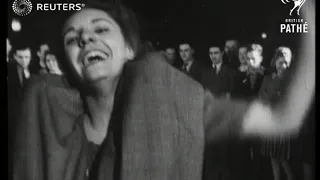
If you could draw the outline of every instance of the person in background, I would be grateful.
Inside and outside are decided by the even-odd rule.
[[[191,43],[185,42],[181,43],[180,42],[179,48],[180,56],[183,62],[183,63],[182,67],[179,68],[181,71],[185,73],[191,77],[195,80],[199,82],[201,82],[203,70],[204,69],[203,65],[194,58],[194,50],[190,44]]]
[[[62,69],[59,67],[62,65],[60,65],[56,55],[57,54],[51,51],[53,50],[49,50],[45,52],[44,61],[45,59],[45,65],[47,69],[46,71],[51,74],[62,75],[63,75]]]
[[[174,66],[177,62],[176,61],[176,52],[175,48],[171,47],[167,47],[164,52],[168,63]]]
[[[253,99],[257,97],[258,97],[259,91],[262,84],[265,69],[261,64],[263,60],[263,48],[261,45],[257,44],[251,44],[248,48],[247,54],[248,58],[248,69],[245,74],[243,73],[238,73],[238,76],[236,76],[234,92],[233,93],[233,97],[235,98],[239,98]]]
[[[284,135],[278,138],[272,138],[266,137],[262,142],[261,152],[262,156],[270,158],[274,180],[281,180],[281,174],[283,168],[287,180],[293,180],[294,178],[293,171],[288,162],[291,158],[292,147],[290,141],[290,137]],[[275,68],[275,72],[265,77],[262,84],[260,91],[259,96],[264,102],[269,103],[274,103],[280,100],[281,97],[283,97],[283,93],[281,90],[281,85],[283,82],[283,78],[289,67],[291,63],[291,59],[285,58],[283,53],[279,48],[275,54],[271,62],[273,63],[271,67]]]
[[[11,153],[14,149],[12,143],[16,135],[15,128],[19,120],[20,108],[22,101],[22,95],[24,91],[24,87],[27,81],[31,75],[29,70],[29,66],[31,61],[31,49],[29,45],[23,44],[16,44],[12,50],[12,58],[7,64],[8,71],[7,78],[7,86],[8,108],[8,126],[9,147],[8,145],[9,151],[9,171],[11,171]]]
[[[204,72],[202,78],[201,84],[206,88],[212,92],[216,97],[223,98],[230,98],[230,94],[232,91],[233,86],[233,82],[234,70],[224,64],[223,59],[223,48],[218,44],[213,44],[209,46],[208,53],[212,64],[211,68],[207,68]],[[231,176],[229,161],[229,141],[225,141],[215,144],[209,145],[205,148],[204,159],[204,180],[218,179],[229,179]]]
[[[241,46],[239,49],[238,56],[240,64],[237,70],[241,72],[245,73],[247,72],[249,67],[248,62],[249,62],[248,59],[247,50],[248,52],[248,47],[246,46]]]
[[[224,54],[224,60],[225,64],[226,64],[230,67],[234,69],[237,69],[238,65],[239,67],[238,52],[239,42],[235,39],[229,39],[225,41]]]
[[[12,48],[11,42],[10,41],[8,37],[6,40],[6,48],[7,52],[6,56],[7,54],[6,59],[7,63],[8,63],[10,59],[10,55]]]
[[[234,70],[227,66],[223,61],[223,51],[220,45],[211,45],[209,48],[209,56],[212,63],[212,67],[205,70],[203,74],[201,83],[212,92],[215,96],[219,97],[223,97],[230,98],[230,94],[233,90],[233,84]]]
[[[50,49],[48,44],[46,43],[42,43],[41,45],[40,43],[38,50],[37,49],[37,54],[39,61],[39,67],[38,74],[45,74],[49,73],[47,71],[47,69],[44,57],[47,50],[48,51]]]

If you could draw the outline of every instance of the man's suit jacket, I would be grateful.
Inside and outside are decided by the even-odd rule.
[[[26,80],[21,85],[20,78],[18,72],[18,68],[16,63],[12,61],[7,64],[8,74],[7,84],[7,88],[8,92],[7,91],[8,97],[8,110],[9,126],[14,126],[14,121],[16,121],[16,115],[18,114],[20,105],[22,100],[22,96],[24,88],[24,84],[28,81]]]
[[[256,80],[252,89],[250,82],[250,75],[249,77],[247,73],[239,72],[239,70],[236,74],[235,82],[233,92],[232,94],[233,98],[242,98],[247,100],[251,100],[256,98],[259,96],[259,92],[262,85],[264,79],[264,75],[260,73],[257,73],[256,76]]]
[[[204,161],[204,172],[203,179],[207,180],[216,179],[214,180],[230,179],[230,173],[228,161],[229,151],[229,141],[222,141],[218,143],[210,145],[205,148]],[[231,93],[233,88],[234,70],[224,64],[221,64],[220,70],[217,74],[212,67],[207,69],[203,75],[202,82],[203,86],[211,91],[214,95],[222,98],[226,98],[226,93]]]
[[[228,136],[237,136],[241,131],[242,119],[248,107],[247,102],[232,102],[215,98],[198,83],[161,60],[162,56],[156,53],[152,53],[139,60],[127,63],[124,74],[124,94],[122,126],[121,151],[120,174],[122,180],[143,180],[147,179],[158,180],[170,179],[193,180],[200,180],[202,175],[203,154],[205,143],[214,142]],[[83,130],[81,118],[85,112],[83,107],[84,103],[78,90],[70,87],[64,77],[46,75],[33,78],[27,87],[21,113],[23,120],[19,123],[15,149],[14,180],[82,180],[86,179],[85,171],[88,166],[87,157],[90,152],[91,143],[87,140]],[[100,164],[97,170],[99,175],[97,179],[103,180],[109,170],[104,165],[108,160],[107,156],[102,156],[108,153],[103,151]],[[228,112],[231,107],[233,109],[232,113]]]
[[[225,64],[226,65],[231,68],[235,70],[240,66],[240,64],[239,60],[237,56],[233,55],[231,57],[229,56],[225,53],[223,56],[223,61]]]
[[[8,141],[9,143],[8,148],[9,154],[9,158],[11,158],[11,155],[14,136],[16,133],[14,132],[17,121],[19,121],[19,116],[20,108],[22,101],[22,97],[24,89],[24,87],[22,83],[21,85],[20,78],[18,72],[18,68],[16,63],[13,60],[8,62],[7,67],[7,92],[8,122]],[[9,171],[11,171],[11,165],[10,163],[13,161],[9,160],[9,167]],[[25,80],[25,84],[26,82],[28,80]]]
[[[201,63],[195,60],[194,60],[191,66],[190,67],[188,72],[185,72],[185,73],[198,82],[202,82],[201,81],[203,74],[205,68],[204,67]],[[178,68],[183,71],[182,68],[183,67]]]
[[[222,63],[220,70],[218,74],[215,73],[213,68],[207,68],[203,74],[201,82],[205,88],[208,88],[214,95],[219,96],[224,96],[225,98],[226,93],[231,93],[233,90],[234,77],[235,71],[230,68],[223,64]]]

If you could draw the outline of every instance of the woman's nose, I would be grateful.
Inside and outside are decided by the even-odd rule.
[[[95,41],[95,39],[93,35],[91,35],[93,34],[87,31],[82,31],[80,35],[79,44],[80,47],[82,47],[88,44],[89,43],[91,43]]]

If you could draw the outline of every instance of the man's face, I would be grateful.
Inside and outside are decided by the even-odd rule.
[[[37,53],[37,54],[39,58],[40,62],[39,62],[41,67],[44,68],[46,67],[44,58],[45,54],[49,49],[49,46],[46,44],[42,44],[39,49]]]
[[[29,65],[31,60],[31,53],[30,49],[26,49],[24,50],[17,50],[15,54],[14,53],[14,58],[18,64],[19,65],[24,68],[28,68]]]
[[[247,48],[245,47],[241,47],[240,49],[239,47],[239,52],[238,57],[241,64],[246,64],[248,60],[247,52]]]
[[[221,63],[222,62],[223,54],[220,49],[219,47],[210,47],[209,50],[209,56],[213,64]]]
[[[165,54],[169,63],[172,64],[174,62],[176,55],[175,49],[171,48],[167,48],[165,52]]]
[[[227,54],[236,53],[237,51],[237,41],[235,40],[227,40],[225,44],[225,51]]]
[[[255,68],[259,67],[263,59],[263,58],[260,52],[256,51],[250,51],[246,54],[248,55],[249,65],[254,68]]]
[[[181,58],[183,61],[184,62],[186,62],[192,60],[193,56],[193,50],[189,44],[181,44],[179,47],[180,54]]]

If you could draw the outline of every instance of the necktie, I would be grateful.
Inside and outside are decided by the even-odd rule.
[[[25,74],[23,72],[22,77],[22,85],[24,85],[24,83],[25,83],[27,79]]]
[[[213,69],[215,76],[217,73],[217,69],[215,65],[213,65]]]
[[[188,72],[187,68],[188,64],[186,62],[184,65],[183,63],[182,69],[184,72]]]
[[[28,79],[30,74],[29,73],[29,72],[24,70],[22,73],[22,85],[24,85],[27,80]]]

